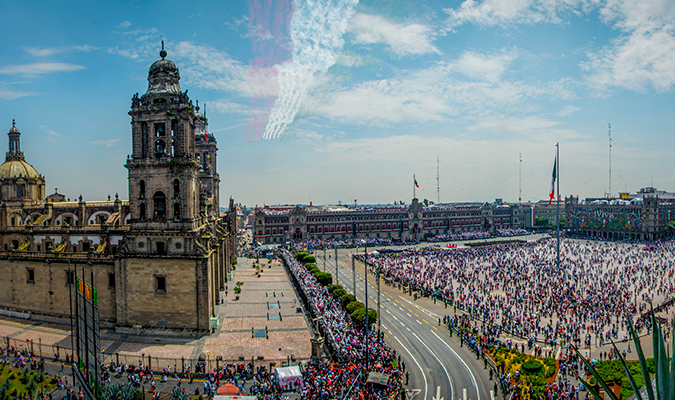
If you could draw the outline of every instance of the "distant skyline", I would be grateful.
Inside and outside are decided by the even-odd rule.
[[[2,1],[3,18],[0,60],[0,132],[7,134],[15,117],[26,159],[46,178],[48,194],[57,189],[71,199],[100,200],[116,194],[128,199],[127,171],[123,166],[131,149],[130,104],[133,93],[146,93],[148,67],[159,58],[160,41],[164,39],[168,56],[180,68],[181,89],[208,111],[209,129],[218,141],[222,207],[230,196],[248,206],[267,204],[354,204],[411,202],[414,173],[418,181],[417,198],[437,201],[435,160],[440,159],[440,202],[518,200],[519,153],[522,157],[522,201],[547,199],[556,143],[560,142],[560,187],[562,195],[601,197],[609,190],[608,123],[612,126],[612,192],[634,192],[647,185],[675,192],[675,141],[675,2],[618,0],[476,0],[456,1],[258,0],[217,2],[139,1],[89,2],[67,1]],[[2,136],[0,150],[7,149],[7,136]]]

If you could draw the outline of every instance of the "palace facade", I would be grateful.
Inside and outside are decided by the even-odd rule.
[[[5,163],[0,166],[0,305],[0,314],[16,315],[21,313],[39,318],[65,318],[70,316],[70,296],[76,276],[96,288],[102,326],[207,331],[217,322],[215,308],[220,302],[235,255],[236,237],[236,212],[230,198],[230,211],[222,218],[219,211],[219,192],[220,178],[217,172],[217,143],[214,136],[207,132],[207,119],[180,88],[179,70],[162,49],[161,58],[150,66],[147,93],[133,96],[131,105],[132,151],[124,165],[128,173],[129,201],[112,198],[102,201],[68,200],[59,192],[45,197],[45,178],[26,162],[20,147],[20,133],[14,122],[9,132],[9,147]]]
[[[371,207],[332,206],[316,207],[311,205],[281,206],[268,206],[255,208],[254,239],[262,244],[284,243],[291,239],[306,239],[387,238],[411,240],[421,240],[430,236],[471,231],[487,231],[494,233],[500,229],[520,228],[524,222],[521,216],[521,209],[516,205],[481,203],[464,203],[424,206],[415,198],[409,206],[402,205]]]
[[[645,188],[634,194],[622,193],[618,199],[590,198],[580,201],[578,197],[570,196],[565,199],[565,228],[580,235],[591,238],[629,240],[640,240],[651,241],[675,237],[675,196],[671,193],[659,191],[653,188]]]

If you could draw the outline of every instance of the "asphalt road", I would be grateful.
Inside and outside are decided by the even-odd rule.
[[[489,400],[500,398],[493,391],[494,381],[489,381],[489,370],[485,369],[483,360],[476,360],[476,355],[465,347],[461,347],[456,335],[451,338],[447,328],[438,323],[443,315],[452,315],[453,311],[451,307],[445,308],[442,302],[435,304],[429,299],[414,299],[396,288],[384,285],[384,280],[381,280],[381,329],[388,344],[393,347],[406,363],[406,371],[410,371],[410,380],[406,388],[408,392],[408,399],[421,400]],[[338,281],[348,292],[353,293],[353,277],[351,256],[355,249],[338,249]],[[363,264],[357,261],[355,265],[356,273],[356,299],[365,303]],[[371,273],[368,277],[368,307],[377,310],[377,285],[374,277]],[[326,250],[326,270],[335,276],[335,250]],[[324,267],[323,251],[316,251],[317,264],[320,268]]]

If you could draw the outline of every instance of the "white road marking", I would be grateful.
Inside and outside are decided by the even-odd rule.
[[[437,356],[428,346],[416,333],[412,332],[412,333],[429,352],[436,360],[441,366],[443,369],[447,377],[450,384],[451,390],[451,395],[449,396],[451,399],[455,392],[453,383],[452,379],[445,366],[440,360]]]
[[[426,375],[424,371],[417,360],[414,358],[412,354],[398,338],[396,338],[396,339],[407,352],[408,352],[415,363],[421,371],[423,375],[424,383],[424,390],[425,394],[423,398],[424,399],[426,399],[427,389],[428,388]]]
[[[477,400],[480,400],[480,394],[479,390],[477,386],[476,380],[473,374],[464,360],[444,341],[436,333],[432,331],[433,334],[452,352],[462,363],[469,374],[471,378],[473,384],[476,390],[477,394]]]

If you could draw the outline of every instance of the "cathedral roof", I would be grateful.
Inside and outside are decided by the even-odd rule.
[[[39,174],[33,166],[22,160],[14,160],[10,161],[7,161],[0,166],[0,179],[12,179],[21,177],[29,179],[35,179],[39,178]]]
[[[165,59],[167,54],[163,47],[163,41],[162,44],[162,49],[160,53],[161,59],[153,63],[149,69],[148,80],[149,84],[148,89],[148,93],[181,93],[179,83],[180,77],[178,68],[173,61]]]

